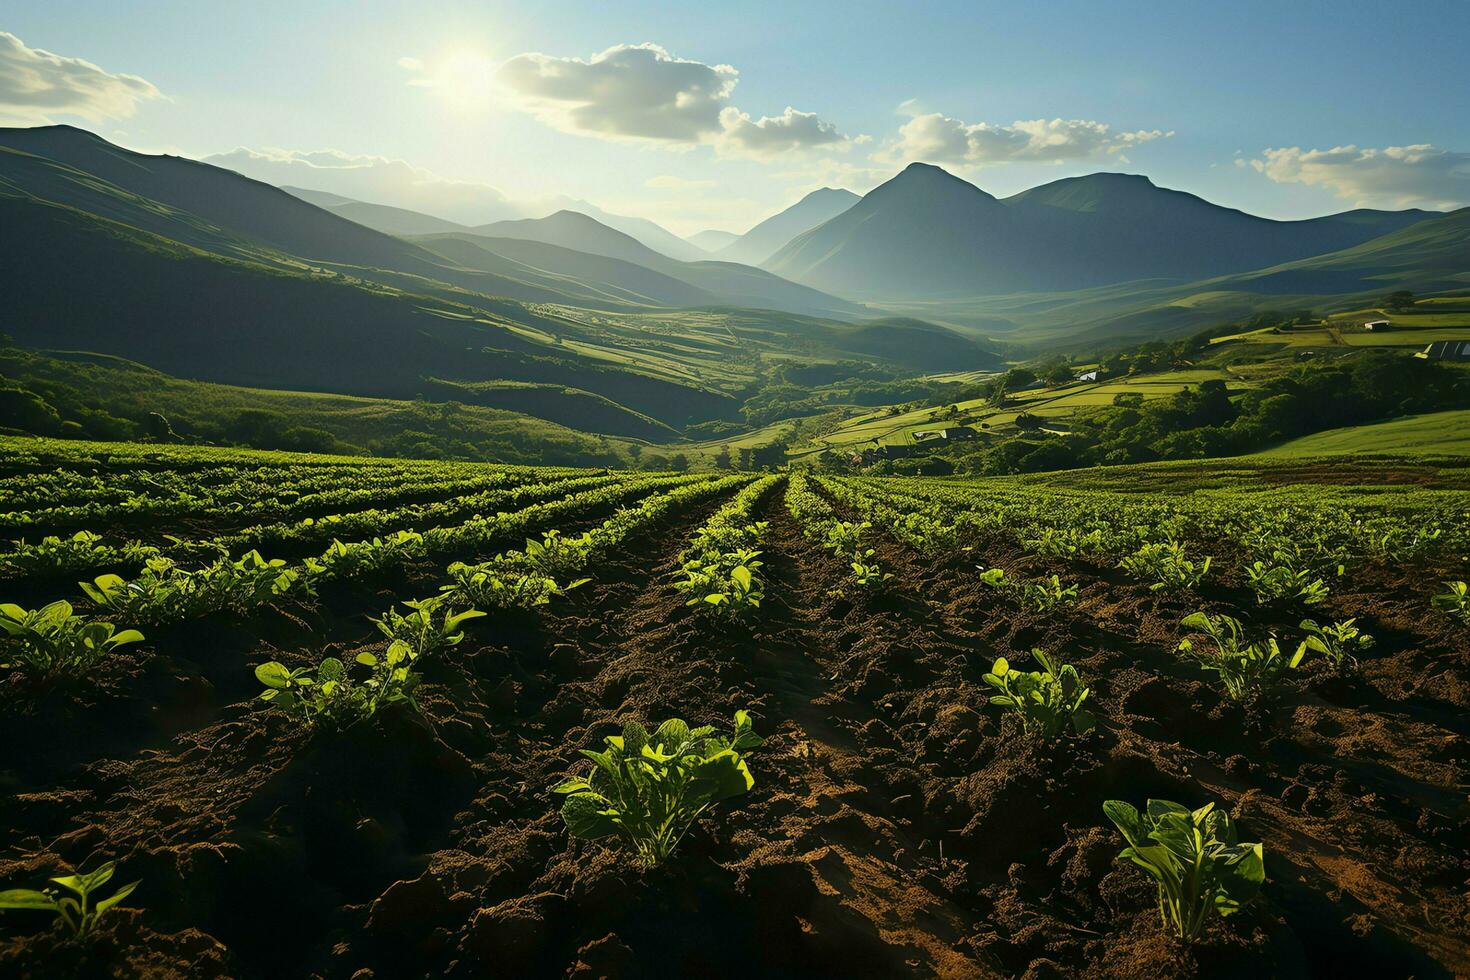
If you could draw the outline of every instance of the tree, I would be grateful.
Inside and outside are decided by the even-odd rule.
[[[1391,292],[1383,301],[1383,307],[1393,311],[1400,311],[1413,308],[1416,303],[1413,292],[1406,290]]]
[[[677,472],[684,472],[688,470],[690,466],[690,462],[688,456],[683,453],[677,453],[668,459],[668,468]]]
[[[732,467],[732,458],[728,447],[724,445],[714,459],[714,466],[720,470],[730,470]]]

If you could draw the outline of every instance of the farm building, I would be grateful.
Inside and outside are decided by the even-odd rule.
[[[1092,370],[1080,373],[1076,376],[1076,380],[1081,381],[1098,381],[1099,372],[1096,368]]]
[[[1470,341],[1459,340],[1439,341],[1430,344],[1422,351],[1415,355],[1418,357],[1433,360],[1470,361]]]
[[[912,436],[916,443],[924,443],[944,441],[956,441],[976,438],[978,434],[975,429],[967,426],[953,426],[934,430],[918,430],[913,432]]]
[[[1368,332],[1385,332],[1391,329],[1391,322],[1387,320],[1377,320],[1364,323],[1364,329]]]

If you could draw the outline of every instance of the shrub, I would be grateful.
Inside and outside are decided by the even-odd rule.
[[[1225,916],[1235,913],[1255,896],[1264,882],[1263,846],[1259,843],[1239,843],[1237,829],[1227,812],[1210,804],[1193,811],[1170,801],[1149,800],[1144,815],[1127,802],[1112,800],[1103,803],[1104,814],[1117,826],[1129,845],[1119,854],[1119,860],[1134,863],[1156,881],[1161,923],[1187,943],[1198,938],[1214,914]]]
[[[1021,719],[1024,730],[1051,739],[1059,738],[1069,726],[1079,737],[1096,726],[1096,717],[1082,707],[1090,691],[1071,664],[1059,665],[1044,651],[1035,648],[1031,654],[1043,668],[1041,672],[1024,672],[1013,669],[1005,658],[997,658],[990,673],[984,674],[983,681],[1001,693],[991,697],[990,703],[1007,709]]]
[[[753,731],[748,712],[741,710],[734,715],[734,733],[728,737],[716,737],[711,725],[691,730],[682,719],[665,720],[651,736],[638,722],[628,722],[621,736],[607,736],[605,752],[582,750],[595,766],[587,777],[571,777],[552,789],[566,797],[560,812],[572,836],[590,839],[618,835],[634,848],[637,862],[645,868],[657,867],[671,855],[694,821],[715,803],[748,791],[754,782],[742,754],[764,742]]]

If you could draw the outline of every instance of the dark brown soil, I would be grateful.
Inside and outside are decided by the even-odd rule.
[[[882,595],[862,594],[839,562],[802,538],[777,495],[767,501],[766,607],[749,627],[716,627],[686,608],[668,584],[680,547],[709,509],[692,510],[644,537],[541,617],[477,619],[466,642],[426,665],[421,716],[397,711],[339,737],[311,737],[256,700],[252,667],[272,658],[294,665],[377,646],[369,615],[435,586],[434,568],[241,620],[224,617],[152,635],[80,684],[40,692],[0,683],[0,885],[33,887],[67,868],[118,860],[118,881],[143,880],[137,893],[85,943],[64,942],[39,913],[0,912],[0,977],[956,976],[1450,976],[1470,974],[1469,646],[1462,628],[1428,612],[1423,575],[1360,569],[1335,591],[1322,617],[1354,617],[1380,641],[1355,675],[1310,664],[1275,703],[1246,712],[1223,699],[1207,676],[1174,657],[1180,622],[1201,600],[1152,592],[1107,568],[1045,563],[999,541],[935,561],[880,541],[878,560],[897,577]],[[664,869],[640,873],[614,845],[569,840],[547,789],[628,718],[727,725],[736,708],[750,708],[767,743],[749,757],[756,788],[706,816]],[[1101,813],[1106,798],[1225,804],[1250,838],[1265,842],[1269,883],[1260,897],[1189,950],[1162,935],[1150,882],[1115,860],[1121,841]],[[998,654],[1017,660],[1036,645],[1061,654],[1088,679],[1103,725],[1087,737],[1049,746],[1028,738],[990,706],[981,677]],[[1080,602],[1047,616],[1024,611],[976,580],[975,564],[1084,582]],[[1301,612],[1248,608],[1228,580],[1203,603],[1286,628]]]

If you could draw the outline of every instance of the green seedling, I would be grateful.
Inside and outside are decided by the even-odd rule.
[[[1375,638],[1356,627],[1354,617],[1349,619],[1322,626],[1310,619],[1303,620],[1299,625],[1307,634],[1306,644],[1309,649],[1322,653],[1333,667],[1340,670],[1350,670],[1357,666],[1356,654],[1366,652],[1374,646]]]
[[[1470,588],[1465,581],[1446,581],[1444,584],[1447,591],[1433,596],[1431,602],[1433,608],[1458,619],[1463,623],[1470,625]]]
[[[14,604],[0,604],[0,668],[16,669],[39,678],[81,674],[93,667],[105,655],[124,645],[144,640],[143,634],[131,629],[118,631],[111,623],[94,621],[74,615],[72,606],[66,601],[56,601],[32,612]]]
[[[1030,653],[1043,669],[1038,672],[1024,672],[1013,669],[1005,658],[997,658],[991,671],[983,676],[983,681],[1001,693],[991,697],[990,703],[1004,708],[1020,718],[1025,731],[1051,739],[1059,738],[1069,728],[1077,735],[1083,735],[1096,725],[1096,717],[1082,707],[1090,691],[1071,664],[1059,665],[1044,651],[1036,648]]]
[[[764,742],[753,731],[748,711],[735,713],[733,735],[717,737],[710,725],[691,730],[683,720],[669,719],[650,734],[638,722],[629,722],[620,736],[607,736],[605,751],[581,750],[595,765],[586,777],[571,777],[552,789],[566,797],[560,812],[571,835],[591,840],[616,835],[633,848],[637,864],[648,869],[660,865],[672,854],[693,823],[715,803],[745,793],[755,784],[743,755]]]
[[[1129,844],[1119,855],[1119,860],[1133,863],[1157,882],[1158,906],[1163,927],[1188,944],[1198,939],[1214,915],[1227,916],[1238,911],[1258,893],[1265,879],[1263,848],[1260,843],[1239,843],[1237,829],[1227,811],[1216,809],[1212,803],[1193,811],[1173,802],[1149,799],[1144,815],[1126,801],[1110,800],[1103,804],[1104,813],[1117,827]]]
[[[1183,545],[1173,540],[1146,544],[1120,562],[1120,566],[1139,580],[1151,582],[1150,588],[1154,590],[1169,589],[1194,589],[1202,582],[1209,570],[1212,558],[1207,557],[1198,563],[1188,559]]]
[[[136,881],[122,886],[106,898],[94,900],[93,893],[113,878],[116,862],[108,862],[91,873],[50,878],[53,883],[73,894],[63,895],[54,887],[42,890],[16,889],[0,891],[0,910],[33,910],[54,912],[74,940],[84,938],[94,931],[100,918],[130,895],[140,882]]]
[[[1238,701],[1246,701],[1271,692],[1289,670],[1295,669],[1302,662],[1309,645],[1304,641],[1291,656],[1282,651],[1275,636],[1249,642],[1240,621],[1225,615],[1212,617],[1203,612],[1196,612],[1184,618],[1181,625],[1208,635],[1213,644],[1214,650],[1197,647],[1190,639],[1181,640],[1178,651],[1205,669],[1216,672],[1231,699]]]
[[[471,619],[486,616],[484,612],[474,609],[455,612],[447,607],[447,596],[442,595],[418,600],[410,600],[402,603],[412,611],[404,615],[391,607],[382,617],[372,620],[389,640],[402,640],[410,646],[416,657],[425,657],[462,642],[465,634],[459,628],[460,624]]]

